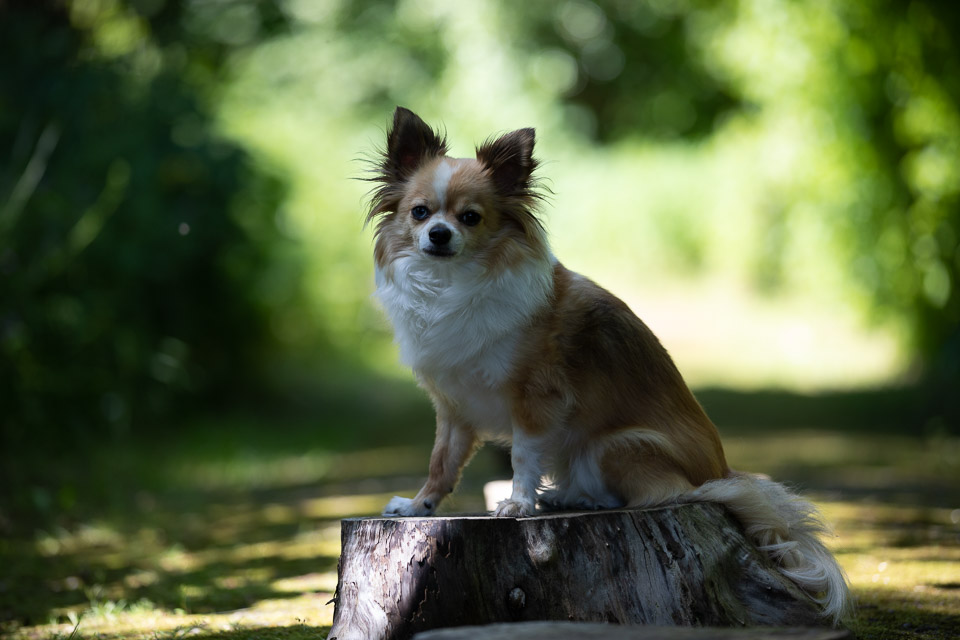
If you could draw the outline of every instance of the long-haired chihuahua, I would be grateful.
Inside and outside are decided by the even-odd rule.
[[[427,516],[454,489],[464,466],[483,440],[511,444],[512,495],[495,508],[496,517],[528,517],[540,508],[580,510],[647,507],[675,502],[719,501],[735,514],[756,544],[773,558],[783,573],[820,601],[825,616],[837,620],[847,608],[848,591],[842,570],[819,538],[826,531],[814,507],[765,477],[730,470],[717,431],[655,335],[621,300],[585,277],[567,269],[553,256],[537,212],[544,195],[535,178],[534,129],[520,129],[481,144],[473,158],[448,158],[446,139],[411,111],[397,107],[383,156],[377,160],[371,180],[377,183],[366,220],[376,220],[375,251],[376,295],[392,322],[401,358],[431,397],[436,411],[436,437],[425,485],[413,499],[394,497],[384,508],[387,516]]]

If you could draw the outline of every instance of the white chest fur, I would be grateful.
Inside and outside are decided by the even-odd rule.
[[[503,386],[514,368],[518,344],[533,315],[546,304],[552,290],[553,265],[547,260],[526,263],[517,269],[491,274],[477,264],[443,262],[417,255],[407,255],[394,260],[386,270],[376,269],[377,296],[391,320],[402,361],[443,394],[478,430],[502,437],[510,434],[510,408]]]

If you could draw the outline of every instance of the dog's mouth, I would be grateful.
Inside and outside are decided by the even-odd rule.
[[[446,248],[427,247],[423,249],[423,252],[430,256],[444,258],[449,258],[455,256],[456,254],[454,251]]]

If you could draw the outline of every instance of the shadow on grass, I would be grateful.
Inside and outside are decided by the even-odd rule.
[[[868,638],[924,640],[947,640],[960,637],[960,615],[950,611],[934,610],[943,606],[937,603],[944,597],[936,588],[926,592],[905,597],[899,592],[891,591],[865,590],[856,594],[859,600],[855,617],[849,626],[858,638]]]
[[[337,561],[335,545],[314,532],[326,526],[336,526],[336,521],[306,519],[298,525],[274,527],[271,537],[258,535],[256,522],[239,529],[235,545],[193,540],[189,550],[183,545],[174,520],[167,531],[144,529],[138,537],[107,530],[101,542],[80,532],[64,532],[60,539],[65,549],[54,549],[48,537],[38,545],[12,542],[4,546],[4,587],[0,594],[0,621],[14,621],[23,626],[62,620],[67,611],[106,610],[112,614],[145,604],[152,610],[180,611],[191,614],[226,612],[250,607],[259,602],[294,598],[311,591],[333,590],[329,575],[317,586],[308,577],[335,573]],[[288,580],[300,581],[303,585],[281,588],[277,586]],[[212,531],[221,525],[216,520],[209,522]],[[258,541],[246,542],[248,531]]]
[[[315,626],[300,624],[286,626],[237,628],[219,631],[210,631],[205,624],[189,624],[163,631],[157,631],[150,635],[151,640],[178,640],[188,638],[192,640],[323,640],[330,631],[330,626]],[[95,638],[99,640],[111,640],[123,638],[124,634],[105,633],[85,634],[81,631],[82,625],[74,632],[53,634],[48,640],[83,640]]]
[[[195,635],[190,635],[190,638],[198,640],[297,640],[301,639],[322,640],[327,637],[331,627],[317,627],[302,625],[294,625],[283,627],[269,627],[224,631],[211,634],[200,633]],[[160,635],[157,640],[164,640],[165,636]]]
[[[112,604],[146,602],[155,609],[200,614],[234,611],[265,601],[292,599],[305,592],[328,593],[335,582],[340,517],[374,514],[391,494],[415,490],[425,470],[433,433],[433,415],[428,401],[409,383],[379,383],[334,390],[302,390],[278,403],[229,409],[196,418],[169,431],[154,430],[115,442],[100,443],[66,456],[47,456],[45,451],[17,452],[15,466],[23,471],[13,494],[0,497],[0,522],[6,513],[6,530],[0,540],[0,620],[28,626],[65,618],[66,612]],[[696,394],[725,435],[761,443],[757,458],[821,491],[843,490],[845,496],[877,496],[876,486],[851,480],[844,457],[827,463],[795,461],[791,447],[807,446],[802,438],[768,451],[764,440],[804,429],[848,434],[854,447],[878,434],[916,438],[931,429],[920,390],[905,390],[807,395],[775,391],[750,393],[707,388]],[[231,638],[317,636],[317,627],[298,625],[283,628],[228,631],[190,637]],[[919,526],[896,532],[903,543],[928,542]],[[921,477],[915,488],[918,493],[940,491]],[[880,471],[898,465],[896,456],[876,463]]]
[[[50,448],[2,453],[2,474],[15,491],[0,493],[0,629],[65,621],[68,615],[106,610],[112,614],[138,607],[190,615],[236,611],[262,602],[288,600],[304,593],[333,591],[342,517],[373,514],[388,499],[380,493],[406,491],[419,481],[432,438],[433,418],[429,403],[409,384],[383,382],[372,400],[360,388],[304,390],[294,399],[207,413],[170,429],[152,429],[110,442],[83,443],[64,454]],[[409,466],[416,475],[402,473]]]
[[[957,431],[960,425],[951,425],[942,419],[932,402],[930,394],[921,387],[899,387],[893,388],[846,391],[827,391],[808,394],[781,390],[742,391],[718,388],[704,388],[696,391],[696,396],[721,431],[740,432],[774,429],[812,428],[850,433],[867,432],[894,435],[923,435],[933,429]]]

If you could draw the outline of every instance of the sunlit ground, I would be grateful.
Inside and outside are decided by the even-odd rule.
[[[426,466],[431,428],[429,406],[413,397],[353,416],[338,409],[311,418],[265,415],[199,420],[176,441],[101,452],[88,460],[65,461],[60,469],[75,478],[75,502],[59,523],[0,540],[0,611],[13,638],[304,638],[321,636],[332,621],[340,518],[375,514],[394,493],[409,494],[417,490]],[[857,616],[849,622],[861,638],[948,638],[960,631],[960,438],[932,434],[923,437],[881,435],[857,424],[847,434],[816,428],[769,430],[722,425],[730,463],[737,468],[766,472],[810,491],[838,533],[830,542],[850,578],[859,603]],[[482,484],[489,479],[507,477],[502,458],[487,448],[473,462],[447,512],[470,512],[482,509]]]

